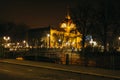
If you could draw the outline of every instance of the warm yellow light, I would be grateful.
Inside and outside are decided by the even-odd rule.
[[[61,39],[57,40],[60,42],[61,42]]]
[[[50,34],[47,34],[47,37],[50,37]]]
[[[75,28],[75,24],[71,23],[70,28]]]
[[[7,47],[10,47],[10,44],[8,42]]]
[[[72,42],[72,44],[75,44],[75,42]]]
[[[8,40],[10,40],[10,37],[7,37]]]
[[[25,39],[23,42],[24,43],[26,43]]]
[[[4,36],[3,39],[7,41],[10,40],[10,37],[8,37]]]
[[[61,28],[66,28],[67,27],[66,23],[62,23]]]
[[[117,38],[120,40],[120,37]]]
[[[7,37],[3,37],[4,41],[6,38]]]
[[[21,43],[17,42],[17,46],[18,45]]]

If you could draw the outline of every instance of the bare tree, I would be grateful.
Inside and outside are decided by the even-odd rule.
[[[80,33],[82,33],[82,50],[84,53],[85,43],[85,39],[88,34],[90,34],[90,30],[93,28],[92,24],[93,26],[94,16],[94,9],[89,5],[91,4],[86,4],[86,2],[83,6],[82,2],[76,9],[72,9],[72,13],[73,19],[77,25],[77,28]]]
[[[24,24],[18,24],[18,25],[12,22],[8,22],[4,23],[1,23],[0,26],[0,30],[1,34],[0,32],[0,37],[6,36],[10,36],[11,37],[13,41],[17,41],[21,40],[26,39],[27,34],[28,26]]]

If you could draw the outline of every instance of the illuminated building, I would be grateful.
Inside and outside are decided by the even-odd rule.
[[[60,27],[55,28],[51,27],[50,30],[50,47],[54,47],[65,48],[63,47],[68,48],[81,48],[81,44],[80,46],[81,40],[81,36],[82,36],[78,31],[75,24],[73,22],[69,14],[69,13],[68,11],[66,18],[60,23]]]
[[[38,46],[40,47],[55,48],[79,48],[80,50],[81,46],[81,39],[82,41],[81,36],[82,36],[80,32],[77,30],[76,25],[76,23],[75,25],[69,14],[69,12],[67,12],[67,15],[64,20],[60,23],[59,27],[56,27],[50,26],[46,28],[42,28],[36,29],[31,30],[30,34],[31,32],[30,36],[32,36],[31,39],[32,40],[36,41],[32,43],[34,43],[34,47],[35,45],[35,43],[38,45],[41,41],[44,42]],[[37,43],[35,42],[39,42],[39,43]]]

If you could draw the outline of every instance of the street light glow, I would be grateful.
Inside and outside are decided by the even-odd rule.
[[[92,45],[94,46],[92,47],[97,46],[97,42],[95,40],[94,42],[92,38],[89,43]]]
[[[9,35],[8,37],[5,36],[2,38],[6,41],[10,40],[10,39]]]
[[[25,39],[23,42],[24,43],[26,43]]]
[[[120,40],[120,37],[117,38]]]
[[[57,40],[60,42],[61,42],[61,39]]]
[[[50,37],[50,34],[47,34],[48,37]]]

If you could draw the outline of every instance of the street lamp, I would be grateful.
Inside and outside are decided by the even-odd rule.
[[[28,43],[26,43],[28,42],[24,40],[23,42],[25,47],[29,47]]]
[[[9,42],[10,38],[9,36],[5,36],[4,35],[3,40],[5,40],[5,44],[4,45],[5,47],[9,47],[10,45],[11,44],[8,44],[8,40]]]
[[[48,45],[47,45],[50,49],[50,34],[47,34],[48,41]]]
[[[11,39],[10,38],[9,36],[4,36],[3,39],[5,41],[4,46],[6,48],[10,48],[10,44],[7,42]],[[3,50],[4,57],[6,57],[6,53],[5,55],[6,51],[7,51],[5,48],[5,54],[4,52]]]
[[[117,38],[120,40],[120,37]]]
[[[10,39],[9,35],[8,37],[4,36],[3,38],[6,42],[10,40]]]
[[[118,49],[120,45],[120,37],[118,37],[118,41],[119,39],[118,44]]]

